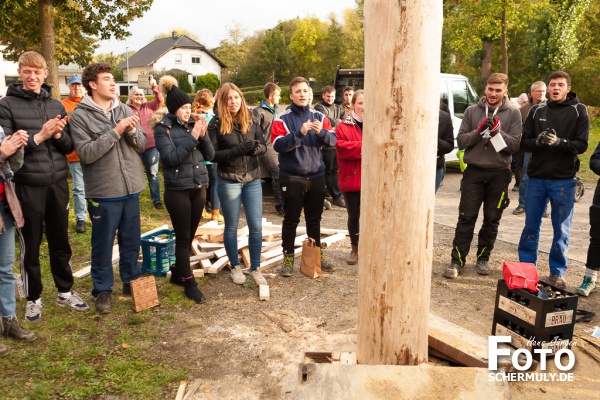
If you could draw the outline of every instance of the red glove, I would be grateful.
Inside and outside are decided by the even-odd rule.
[[[495,116],[492,121],[492,126],[490,129],[490,134],[493,138],[499,131],[500,133],[501,125],[499,118],[496,116]]]
[[[479,125],[478,130],[478,132],[481,136],[487,129],[491,129],[492,127],[492,122],[490,118],[484,118]]]

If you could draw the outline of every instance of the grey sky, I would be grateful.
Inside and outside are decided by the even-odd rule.
[[[129,31],[133,34],[124,41],[102,41],[96,53],[110,53],[119,54],[125,52],[127,47],[131,50],[138,50],[150,42],[157,34],[168,32],[174,29],[184,29],[198,36],[201,43],[209,48],[217,47],[221,40],[227,37],[227,29],[238,21],[244,29],[246,34],[251,34],[257,30],[273,28],[280,21],[298,17],[302,18],[313,15],[325,21],[333,11],[341,21],[345,9],[355,7],[355,0],[309,0],[293,1],[285,0],[276,2],[239,0],[219,0],[215,1],[197,0],[154,0],[152,7],[143,17],[131,23]]]

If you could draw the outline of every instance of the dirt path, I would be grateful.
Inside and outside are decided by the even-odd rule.
[[[178,311],[172,324],[183,333],[174,340],[170,332],[164,332],[164,342],[158,345],[189,370],[189,380],[202,379],[202,384],[192,399],[270,399],[293,398],[297,383],[298,365],[305,351],[356,351],[358,267],[344,264],[350,244],[347,239],[332,246],[328,252],[329,256],[339,267],[332,275],[321,279],[311,280],[297,273],[290,279],[278,277],[270,281],[271,301],[259,303],[257,289],[247,289],[233,284],[226,270],[215,277],[208,277],[202,288],[209,301],[201,306]],[[436,223],[434,230],[434,251],[432,276],[431,311],[437,315],[487,337],[491,331],[496,286],[502,261],[516,259],[516,245],[499,240],[491,258],[492,274],[487,277],[478,276],[473,270],[473,257],[469,257],[466,273],[452,282],[442,277],[442,271],[448,263],[454,228]],[[575,348],[576,364],[574,371],[575,383],[541,383],[511,384],[511,395],[515,400],[533,397],[577,399],[596,398],[600,387],[600,370],[598,363]],[[323,226],[333,228],[344,228],[346,223],[346,210],[335,207],[324,213]],[[583,273],[583,264],[573,261],[568,277],[572,287],[580,283]],[[587,299],[580,299],[579,307],[591,311],[599,310],[600,294]],[[263,315],[268,313],[293,329],[287,334],[276,324]],[[271,212],[272,204],[267,201],[265,205],[265,217],[278,224],[281,219]],[[539,271],[547,271],[547,261],[541,261]],[[581,331],[588,325],[577,324],[578,333],[584,335]],[[453,398],[451,394],[440,394],[440,398]],[[590,325],[600,324],[600,317]],[[445,189],[451,189],[449,180]],[[542,260],[548,256],[541,254]]]

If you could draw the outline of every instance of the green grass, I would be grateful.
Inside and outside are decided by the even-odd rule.
[[[39,339],[32,343],[21,343],[4,337],[0,340],[10,348],[10,354],[0,359],[0,399],[87,399],[113,395],[136,399],[153,399],[173,397],[180,380],[185,379],[187,371],[169,352],[158,349],[178,316],[175,310],[178,306],[189,307],[192,303],[183,297],[180,289],[168,284],[165,279],[156,279],[161,306],[136,313],[132,311],[131,299],[120,297],[120,281],[116,275],[113,298],[113,313],[101,317],[94,311],[90,293],[92,286],[91,277],[76,280],[74,288],[86,299],[92,308],[88,313],[77,313],[53,305],[57,292],[51,277],[48,260],[47,246],[45,239],[40,255],[44,288],[42,298],[44,303],[42,324],[27,326],[36,332]],[[76,234],[71,206],[70,231],[73,270],[78,270],[89,262],[91,228],[84,234]],[[170,222],[167,212],[154,210],[147,188],[141,195],[142,232]],[[17,304],[17,316],[23,322],[25,300],[19,300]]]

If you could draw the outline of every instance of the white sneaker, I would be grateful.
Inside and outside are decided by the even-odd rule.
[[[28,301],[26,305],[25,316],[26,321],[30,323],[40,323],[42,318],[41,311],[42,306],[33,301]]]
[[[246,278],[242,271],[240,267],[235,267],[231,269],[231,277],[234,283],[238,284],[240,285],[245,283],[246,279]]]
[[[257,271],[252,271],[249,273],[250,277],[254,280],[257,285],[268,285],[267,281],[264,277],[260,271],[256,270]]]
[[[56,305],[63,307],[68,307],[76,311],[84,312],[89,310],[89,307],[86,303],[75,291],[71,291],[71,296],[67,297],[63,297],[59,294],[57,298]]]

